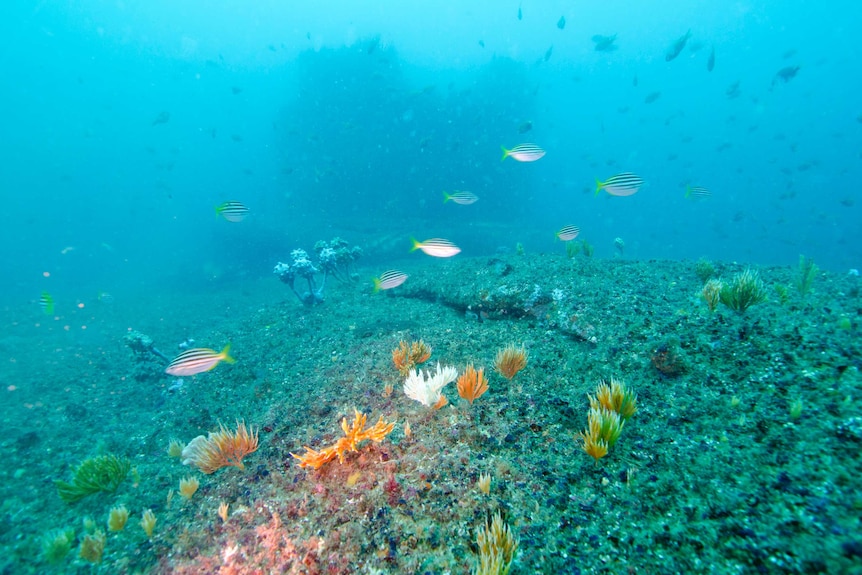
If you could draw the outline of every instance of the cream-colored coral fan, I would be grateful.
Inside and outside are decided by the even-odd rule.
[[[404,391],[407,396],[429,407],[434,406],[439,401],[443,387],[457,378],[458,374],[457,370],[453,367],[447,366],[442,368],[438,361],[436,368],[436,372],[432,374],[428,371],[424,371],[417,369],[410,372],[404,384]]]

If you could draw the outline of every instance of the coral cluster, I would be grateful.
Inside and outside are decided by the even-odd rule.
[[[723,304],[742,315],[749,307],[766,301],[767,296],[765,287],[757,272],[747,269],[741,273],[737,275],[728,283],[723,285],[720,294],[720,299]]]
[[[509,527],[503,520],[500,514],[496,513],[477,533],[477,544],[479,555],[479,565],[475,572],[478,575],[505,575],[509,573],[518,545],[518,540],[512,533]]]
[[[605,456],[621,435],[624,424],[637,410],[636,402],[637,398],[636,394],[621,382],[612,378],[610,382],[601,381],[598,385],[594,396],[588,396],[590,404],[587,429],[577,434],[577,438],[581,443],[581,448],[596,461]]]
[[[511,344],[498,352],[495,359],[495,370],[507,379],[511,381],[517,373],[523,369],[526,365],[528,360],[528,354],[523,346],[517,347],[513,344]]]
[[[393,363],[402,376],[406,376],[418,365],[423,363],[429,359],[432,351],[431,347],[426,344],[420,339],[409,344],[403,340],[400,341],[398,347],[392,350],[392,357]]]
[[[706,284],[715,274],[715,268],[711,261],[701,257],[695,264],[695,273],[701,284]]]
[[[804,298],[808,294],[819,271],[819,269],[811,258],[807,258],[804,254],[799,256],[798,273],[795,283],[798,293]]]
[[[92,564],[96,564],[101,563],[107,539],[104,531],[96,529],[95,533],[86,535],[82,540],[79,547],[79,556],[86,561]]]
[[[58,480],[54,482],[62,499],[69,503],[75,502],[89,495],[102,491],[111,492],[115,491],[126,477],[131,468],[130,459],[110,454],[84,460],[76,469],[71,483]]]
[[[469,364],[462,375],[457,379],[457,389],[460,396],[471,404],[489,389],[487,380],[484,376],[484,368],[481,368],[477,371],[472,364]]]
[[[142,513],[142,518],[140,522],[140,525],[149,539],[152,537],[155,525],[156,525],[157,519],[154,513],[149,508]]]
[[[54,529],[44,534],[41,539],[41,554],[43,559],[50,564],[58,564],[64,560],[71,549],[75,539],[75,533],[73,529],[69,528],[63,529]]]
[[[320,269],[325,273],[329,273],[341,282],[355,281],[358,276],[354,269],[354,262],[362,256],[362,249],[358,246],[350,246],[349,242],[339,237],[335,237],[328,243],[322,240],[315,243],[314,250],[318,255]]]
[[[358,451],[357,447],[360,442],[367,440],[379,443],[394,429],[395,422],[386,423],[382,416],[376,424],[369,428],[365,428],[367,416],[354,408],[355,414],[354,420],[349,428],[346,417],[342,419],[341,427],[345,435],[334,444],[318,452],[305,445],[306,453],[302,455],[290,454],[300,461],[300,467],[310,467],[317,469],[326,463],[338,457],[339,462],[343,462],[344,454],[349,451],[354,452]]]
[[[637,410],[637,396],[632,390],[627,388],[624,383],[611,377],[610,383],[601,380],[597,386],[595,396],[588,396],[591,408],[596,409],[603,408],[614,412],[620,415],[624,421],[627,420],[635,414]]]
[[[316,285],[315,274],[319,273],[319,269],[313,265],[306,251],[301,249],[294,249],[291,253],[292,262],[288,264],[279,261],[273,270],[281,281],[289,285],[292,291],[303,304],[312,306],[324,302],[324,291],[327,276],[325,272],[320,287]],[[295,285],[297,277],[305,280],[309,290],[301,293]]]
[[[234,466],[244,471],[243,457],[258,450],[258,433],[254,428],[248,429],[244,422],[237,421],[237,432],[230,431],[221,424],[219,432],[210,432],[208,438],[201,435],[194,438],[182,451],[182,461],[184,465],[194,465],[206,474],[210,474],[225,466]]]
[[[109,531],[119,531],[123,530],[127,522],[129,515],[128,509],[124,505],[121,505],[110,508],[107,524]]]
[[[710,312],[714,312],[720,302],[723,285],[721,281],[712,277],[706,281],[703,286],[701,292],[701,296],[707,305]]]
[[[436,372],[432,374],[430,370],[422,371],[418,369],[411,371],[404,383],[404,391],[407,396],[429,407],[441,407],[448,402],[441,394],[443,387],[456,379],[458,375],[457,370],[451,366],[441,367],[438,361]]]
[[[303,304],[311,306],[323,303],[326,280],[330,275],[342,281],[348,281],[354,278],[355,274],[352,270],[352,264],[361,256],[362,250],[356,246],[351,248],[347,242],[339,238],[335,238],[330,242],[318,241],[314,248],[318,258],[317,266],[312,262],[307,251],[300,249],[294,249],[291,253],[291,263],[278,262],[273,271],[281,281],[289,285],[292,291]],[[297,278],[306,280],[308,291],[301,291],[296,285]],[[318,288],[315,278],[315,274],[322,274],[323,278]]]

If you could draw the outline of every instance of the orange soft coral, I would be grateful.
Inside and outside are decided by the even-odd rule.
[[[495,367],[497,371],[507,379],[511,381],[515,375],[527,365],[528,359],[528,354],[524,347],[516,347],[513,343],[505,348],[498,351],[495,361]]]
[[[403,376],[408,375],[411,370],[416,366],[423,363],[429,359],[431,354],[431,348],[420,339],[409,344],[405,341],[401,340],[398,347],[392,350],[392,358],[395,366]]]
[[[346,417],[342,419],[341,427],[345,435],[334,444],[318,452],[305,445],[306,453],[302,455],[290,454],[300,461],[300,467],[310,467],[317,469],[326,463],[338,457],[339,461],[343,463],[344,453],[350,451],[358,451],[357,447],[359,443],[365,440],[371,440],[375,442],[380,442],[394,429],[395,423],[388,423],[384,421],[382,415],[375,425],[367,429],[365,427],[367,416],[355,409],[355,417],[352,425],[348,427]]]
[[[489,390],[487,380],[484,376],[484,368],[481,368],[477,371],[471,363],[457,381],[457,389],[460,396],[472,405],[473,401]]]

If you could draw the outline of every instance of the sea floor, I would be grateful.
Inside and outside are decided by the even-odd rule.
[[[374,295],[370,282],[328,284],[325,303],[307,308],[274,275],[197,294],[162,293],[103,306],[88,304],[53,319],[30,307],[6,307],[0,341],[4,464],[0,470],[0,573],[472,573],[477,567],[477,531],[498,511],[519,541],[511,573],[862,573],[862,336],[862,281],[856,276],[820,272],[806,296],[796,291],[797,268],[757,268],[770,298],[740,314],[724,307],[708,310],[694,262],[603,260],[527,254],[490,258],[418,259],[405,286]],[[434,410],[406,397],[391,355],[400,342],[421,339],[433,349],[429,365],[483,366],[491,389],[470,405],[459,398],[453,382],[443,390],[450,404]],[[575,438],[587,426],[588,398],[599,381],[614,377],[637,392],[637,411],[607,455],[595,462]],[[207,476],[167,453],[171,439],[186,442],[240,419],[259,431],[260,449],[244,458],[245,470],[227,466]],[[145,334],[169,357],[186,338],[217,350],[230,341],[235,363],[183,380],[163,374],[164,362],[152,354],[133,352],[125,339],[132,330]],[[342,436],[341,418],[353,419],[354,409],[397,425],[392,433],[316,470],[301,468],[291,454],[329,446]],[[130,458],[133,469],[115,492],[98,492],[72,504],[62,501],[53,480],[69,481],[82,460],[106,453]],[[511,343],[526,347],[529,363],[510,382],[493,371],[496,352]],[[79,557],[81,542],[98,531],[107,532],[100,564]],[[107,530],[109,509],[122,504],[131,512],[124,530]],[[70,527],[69,553],[46,544],[46,534]],[[715,262],[714,276],[729,280],[745,267]],[[180,495],[179,480],[196,476],[201,486],[189,499]],[[148,508],[158,520],[149,538],[139,521]],[[482,473],[492,479],[487,495],[476,485]]]

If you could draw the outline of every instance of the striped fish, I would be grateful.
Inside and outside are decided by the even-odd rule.
[[[39,300],[39,304],[43,311],[47,315],[54,315],[54,301],[51,295],[47,291],[43,291]]]
[[[541,148],[535,144],[528,143],[518,145],[509,150],[502,146],[503,154],[501,161],[505,160],[508,156],[520,162],[532,162],[540,159],[547,153]]]
[[[461,205],[470,205],[479,200],[478,196],[468,191],[456,191],[451,194],[444,191],[444,203],[445,203],[451,200],[455,203]]]
[[[596,180],[596,197],[603,188],[609,195],[622,197],[626,196],[630,196],[638,192],[644,182],[640,177],[632,173],[621,173],[610,178],[604,182]]]
[[[687,186],[686,191],[685,197],[690,198],[694,200],[701,200],[708,199],[712,195],[710,191],[704,187],[696,186]]]
[[[230,347],[230,343],[223,348],[221,352],[206,348],[196,348],[185,351],[172,360],[168,367],[166,368],[165,373],[176,376],[189,376],[208,371],[212,369],[223,360],[231,364],[236,361],[229,355]]]
[[[573,225],[566,225],[555,234],[560,240],[565,241],[570,241],[576,238],[580,232],[580,227]]]
[[[221,215],[226,220],[234,223],[243,221],[248,215],[250,211],[247,207],[240,202],[236,201],[227,201],[215,208],[217,215]]]
[[[389,270],[384,272],[378,277],[373,279],[374,285],[374,291],[375,293],[381,290],[388,290],[402,285],[407,279],[408,275],[402,272],[395,270]]]
[[[426,254],[435,257],[445,258],[454,256],[462,251],[458,247],[449,240],[437,238],[433,238],[422,242],[413,239],[413,246],[411,251],[418,249],[422,250]]]

